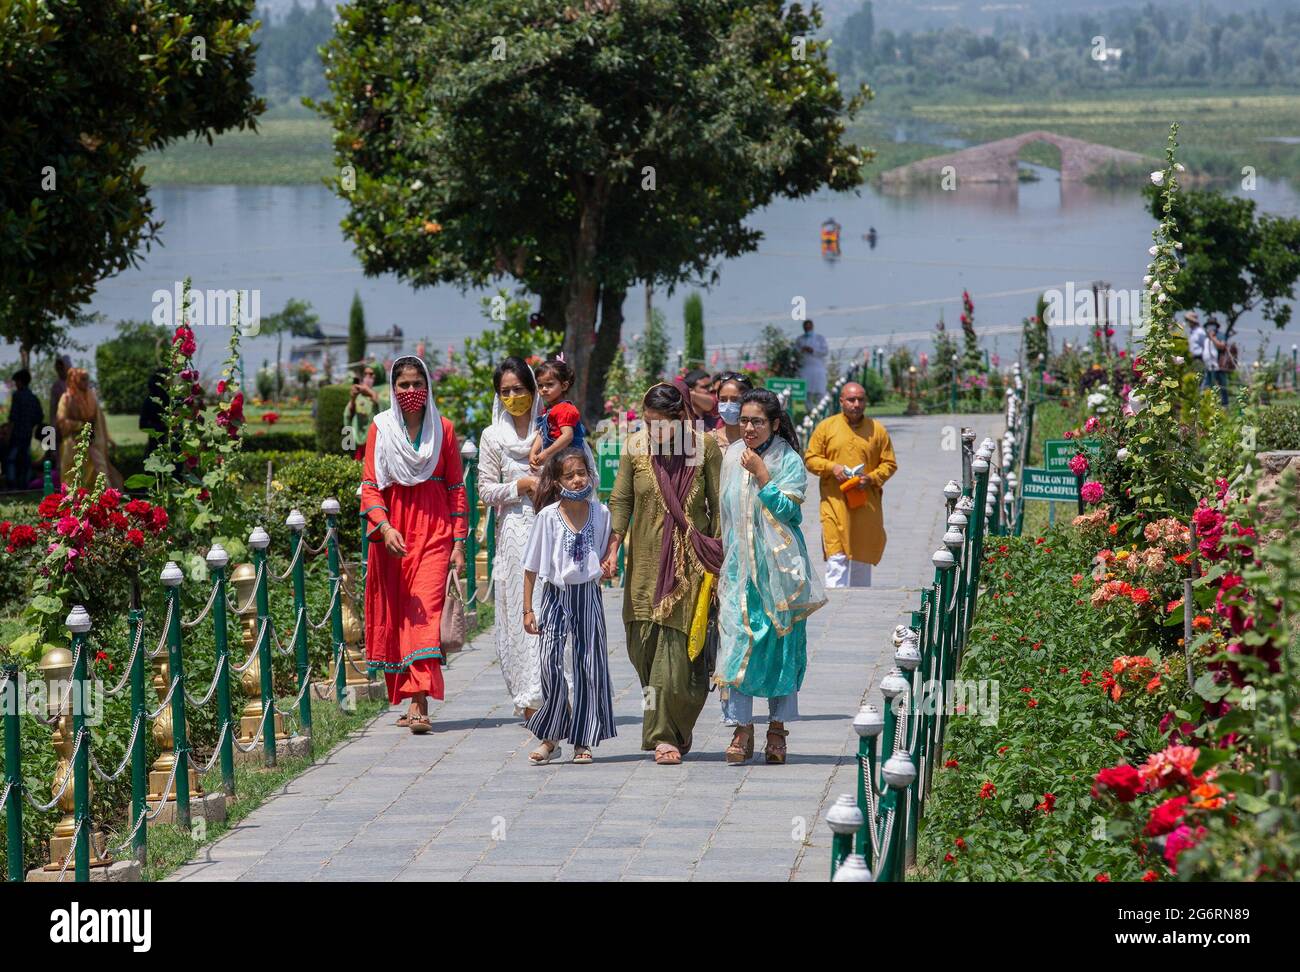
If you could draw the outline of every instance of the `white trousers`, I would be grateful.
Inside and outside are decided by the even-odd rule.
[[[825,584],[826,588],[871,587],[871,564],[852,560],[843,554],[834,554],[827,558]]]

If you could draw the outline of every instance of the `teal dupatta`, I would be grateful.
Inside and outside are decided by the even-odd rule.
[[[801,507],[807,491],[807,474],[801,455],[778,437],[762,455],[771,480],[761,488],[739,461],[747,448],[742,440],[732,444],[724,455],[720,495],[723,546],[726,553],[719,581],[719,650],[715,681],[756,697],[773,698],[791,694],[801,687],[806,667],[805,618],[826,602],[821,580],[810,561],[801,528]]]

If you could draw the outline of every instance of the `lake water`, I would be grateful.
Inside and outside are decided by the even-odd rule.
[[[751,218],[765,236],[757,252],[723,263],[719,282],[703,293],[708,344],[725,347],[728,358],[742,357],[763,323],[778,323],[795,333],[792,306],[801,297],[818,329],[840,348],[908,341],[925,350],[940,312],[955,329],[963,288],[973,295],[976,325],[990,350],[1010,358],[1018,347],[1020,320],[1032,312],[1038,292],[1072,283],[1080,290],[1101,279],[1117,289],[1140,288],[1153,224],[1137,191],[1061,185],[1055,171],[1034,167],[1041,180],[1002,188],[979,186],[895,196],[867,187],[858,194],[823,194],[802,201],[778,201]],[[140,267],[103,282],[91,307],[113,320],[150,317],[155,290],[169,290],[188,274],[201,289],[260,289],[262,314],[277,310],[291,297],[310,301],[328,333],[343,333],[353,291],[361,293],[371,335],[400,324],[409,350],[422,338],[434,354],[485,328],[480,292],[461,293],[452,286],[417,291],[393,277],[366,278],[338,228],[345,204],[323,186],[163,186],[153,189],[163,244],[143,256]],[[1253,195],[1262,210],[1285,215],[1300,214],[1300,194],[1288,184],[1261,179]],[[224,328],[199,328],[200,366],[208,371],[223,358],[228,334]],[[819,253],[819,226],[829,216],[842,223],[842,257],[831,262]],[[681,306],[686,290],[653,295],[665,311],[674,348],[682,343]],[[275,358],[275,340],[262,337],[244,341],[248,369]],[[643,321],[643,291],[628,295],[626,338],[640,331]],[[1252,314],[1238,326],[1244,351],[1253,354],[1262,321]],[[89,348],[113,332],[111,325],[79,329],[73,336]],[[1054,344],[1083,337],[1083,329],[1061,327],[1054,334]],[[1277,333],[1270,327],[1272,347],[1289,349],[1297,334]],[[874,225],[879,238],[873,250],[862,237]]]

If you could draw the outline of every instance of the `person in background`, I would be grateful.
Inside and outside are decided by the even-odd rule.
[[[1201,356],[1205,367],[1205,378],[1202,387],[1212,389],[1217,386],[1222,407],[1228,408],[1228,372],[1225,366],[1230,352],[1227,343],[1219,338],[1219,322],[1212,316],[1206,323],[1205,345]]]
[[[720,427],[722,423],[717,408],[717,398],[711,387],[713,381],[709,372],[699,368],[688,371],[682,378],[683,386],[689,394],[689,404],[694,419],[702,422],[706,431],[711,431]]]
[[[31,373],[25,368],[14,373],[12,377],[15,389],[11,402],[9,414],[10,436],[3,465],[4,475],[14,489],[27,489],[31,479],[31,440],[44,424],[44,414],[38,399],[30,389]]]
[[[137,426],[148,433],[145,450],[146,458],[155,450],[166,436],[167,430],[166,416],[169,407],[170,395],[166,371],[160,367],[155,369],[149,377],[145,400],[142,405]]]
[[[745,763],[754,750],[753,698],[767,698],[769,714],[765,759],[768,764],[786,763],[786,724],[799,718],[797,696],[807,669],[806,618],[825,603],[825,594],[809,558],[800,522],[808,481],[792,421],[771,390],[748,391],[743,397],[740,420],[744,438],[729,446],[722,460],[720,502],[724,561],[718,584],[718,656],[715,680],[721,689],[723,722],[736,730],[724,756],[730,765]]]
[[[355,449],[354,458],[360,461],[364,459],[365,445],[370,425],[377,410],[382,407],[380,395],[375,389],[376,372],[373,366],[367,365],[362,369],[360,380],[352,385],[348,404],[345,408],[344,417],[350,428]]]
[[[740,422],[741,403],[744,395],[753,389],[751,382],[745,377],[735,372],[725,372],[718,376],[717,388],[718,410],[721,422],[719,426],[711,432],[721,450],[725,451],[731,444],[741,439],[743,434]]]
[[[1206,341],[1206,332],[1202,325],[1196,311],[1192,310],[1183,315],[1186,327],[1190,362],[1193,368],[1201,373],[1201,388],[1207,387],[1207,383],[1203,358]]]
[[[882,508],[883,483],[898,470],[890,437],[882,425],[865,415],[866,392],[861,384],[850,381],[843,386],[840,399],[841,411],[817,424],[805,454],[806,468],[820,479],[820,515],[823,531],[823,551],[826,562],[826,588],[871,586],[871,566],[880,562],[886,542]]]
[[[56,419],[59,404],[67,390],[67,376],[72,363],[68,355],[59,355],[55,361],[56,379],[51,383],[48,414],[51,422],[55,423],[56,437],[55,448],[51,457],[53,470],[57,475],[60,471],[60,462],[62,439],[62,433],[59,429]]]
[[[827,364],[829,356],[829,348],[825,338],[814,331],[814,322],[809,318],[803,322],[803,335],[796,340],[795,345],[799,350],[802,358],[800,369],[800,376],[806,382],[806,408],[810,413],[825,395],[827,386]]]
[[[79,486],[90,489],[99,473],[104,475],[108,486],[121,490],[123,483],[122,477],[109,460],[107,451],[115,445],[108,432],[106,416],[91,386],[88,372],[80,367],[67,370],[67,388],[58,404],[55,426],[62,439],[59,449],[62,481],[69,491]],[[80,482],[73,482],[75,457],[82,428],[91,424],[90,442]]]

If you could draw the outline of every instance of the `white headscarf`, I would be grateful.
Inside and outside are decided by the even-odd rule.
[[[527,464],[532,446],[537,434],[536,421],[541,411],[541,399],[536,389],[536,380],[531,366],[527,366],[533,383],[532,402],[529,420],[529,431],[523,438],[518,435],[515,425],[515,418],[505,408],[499,393],[493,396],[492,424],[497,430],[497,435],[505,451],[516,461]]]
[[[397,358],[390,370],[389,379],[392,399],[390,407],[379,412],[374,419],[376,438],[374,456],[376,480],[379,488],[383,489],[393,483],[411,486],[427,481],[432,477],[439,461],[442,445],[442,430],[441,417],[434,403],[430,377],[427,367],[421,359],[411,356]],[[423,371],[428,391],[418,449],[412,446],[406,428],[394,383],[397,367],[400,363],[404,370],[413,361]]]

